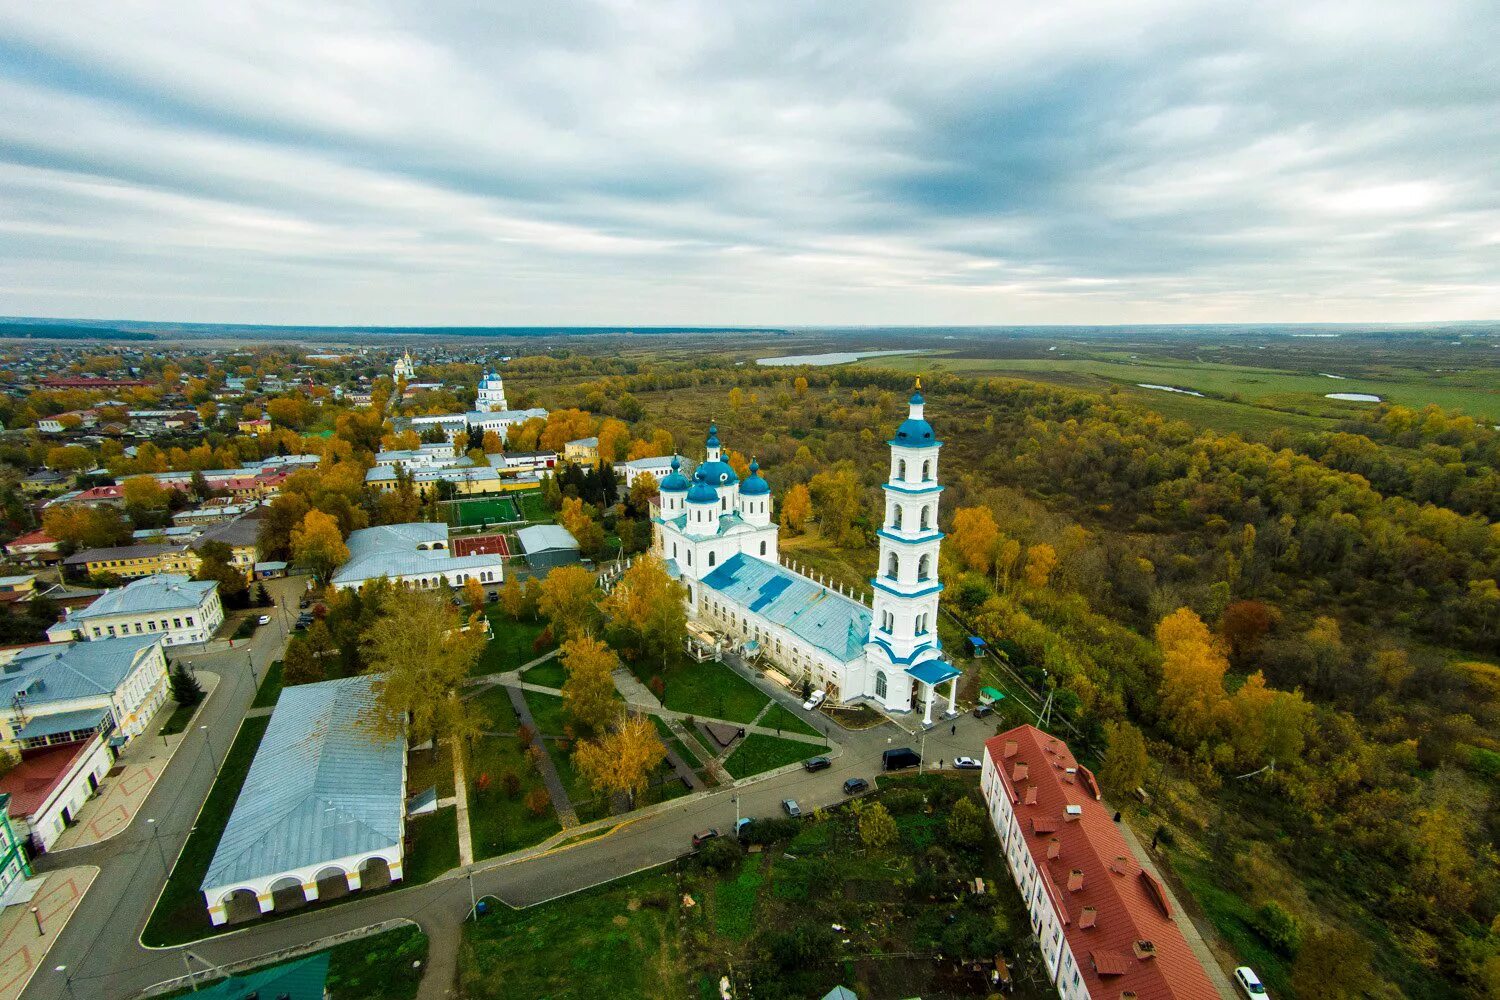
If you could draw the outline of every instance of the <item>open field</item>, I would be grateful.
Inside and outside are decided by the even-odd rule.
[[[859,365],[919,373],[946,372],[967,376],[1008,377],[1065,384],[1077,388],[1124,387],[1130,395],[1145,398],[1153,408],[1170,405],[1158,397],[1170,397],[1176,416],[1192,413],[1191,405],[1211,402],[1186,395],[1139,388],[1139,384],[1164,385],[1265,408],[1304,410],[1306,415],[1335,419],[1371,405],[1326,399],[1324,394],[1336,392],[1368,393],[1417,410],[1430,403],[1489,421],[1500,421],[1500,391],[1493,371],[1482,368],[1440,372],[1389,365],[1370,366],[1346,365],[1331,378],[1319,372],[1185,359],[1106,352],[1085,357],[1027,358],[962,357],[945,353],[868,359]]]
[[[521,517],[516,501],[510,497],[501,496],[470,499],[457,499],[443,504],[447,523],[454,527],[467,527],[485,524],[507,523],[519,521]]]
[[[802,761],[820,754],[820,748],[813,744],[779,738],[752,732],[724,761],[724,768],[736,779],[748,777]]]
[[[484,611],[492,628],[492,637],[486,644],[471,673],[476,676],[513,670],[545,653],[553,644],[537,644],[547,626],[545,621],[513,620],[497,605],[493,605]]]

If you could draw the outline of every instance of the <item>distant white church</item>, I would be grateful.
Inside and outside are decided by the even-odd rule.
[[[508,407],[503,380],[497,371],[491,370],[483,375],[478,385],[475,409],[465,413],[426,415],[411,417],[408,426],[420,434],[434,427],[442,428],[450,440],[467,434],[471,428],[478,428],[481,432],[493,430],[503,437],[510,427],[533,418],[545,419],[549,412],[543,408],[513,410]]]
[[[891,465],[885,491],[885,517],[879,533],[879,575],[873,578],[874,598],[872,608],[781,564],[770,488],[753,461],[743,483],[723,457],[716,426],[709,427],[705,459],[689,481],[674,458],[671,472],[661,481],[655,517],[654,549],[687,586],[690,615],[751,645],[795,683],[804,678],[839,702],[872,701],[889,712],[923,711],[924,723],[931,724],[940,686],[946,684],[947,712],[954,712],[959,671],[945,660],[936,630],[939,599],[938,556],[943,535],[936,527],[941,487],[936,479],[940,446],[925,416],[919,381],[907,417],[890,441]]]
[[[414,380],[415,372],[414,363],[408,351],[404,351],[402,356],[396,360],[393,366],[393,381],[403,381],[410,383]]]

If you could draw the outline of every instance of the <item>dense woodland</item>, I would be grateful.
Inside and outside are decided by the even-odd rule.
[[[942,376],[924,383],[929,416],[942,439],[945,605],[996,645],[1019,675],[1053,695],[1060,718],[1118,802],[1144,786],[1176,875],[1242,958],[1253,959],[1275,994],[1309,998],[1369,996],[1500,996],[1500,788],[1500,525],[1500,434],[1459,415],[1383,405],[1323,433],[1274,428],[1251,440],[1167,420],[1123,396],[1078,392],[1030,382]],[[607,357],[561,352],[515,360],[506,371],[513,404],[549,406],[553,417],[513,428],[507,441],[461,441],[461,447],[554,448],[569,439],[597,433],[604,460],[680,452],[697,459],[711,418],[741,473],[754,456],[777,496],[789,550],[858,590],[872,570],[886,439],[903,414],[910,376],[868,368],[761,369],[711,357]],[[275,453],[318,452],[321,465],[294,475],[265,518],[262,559],[288,556],[326,575],[352,529],[436,514],[407,484],[376,497],[362,483],[377,447],[412,445],[381,419],[394,387],[378,378],[375,408],[333,402],[284,408],[272,435],[243,437],[220,421],[189,446],[143,446],[132,460],[108,446],[86,458],[121,476],[167,468],[216,468]],[[587,470],[568,470],[544,486],[547,503],[596,557],[645,547],[650,483],[626,494]],[[316,673],[355,670],[352,640],[370,609],[345,598],[310,637]],[[28,527],[14,477],[50,457],[44,441],[5,446],[4,512],[12,530]],[[119,537],[126,519],[63,525],[73,546]],[[464,400],[446,394],[404,402],[404,413],[446,408]],[[133,502],[144,517],[168,500],[138,487]],[[51,402],[20,401],[11,414],[49,409]]]

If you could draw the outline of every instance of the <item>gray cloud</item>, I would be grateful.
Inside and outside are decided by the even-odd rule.
[[[89,1],[0,11],[0,309],[19,314],[346,323],[971,323],[1484,318],[1500,315],[1500,202],[1493,176],[1500,145],[1500,10],[1487,0],[1231,3],[1078,0],[1035,6],[960,3],[479,5],[436,2],[123,5]]]

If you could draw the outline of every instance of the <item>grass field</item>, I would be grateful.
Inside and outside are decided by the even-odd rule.
[[[212,932],[200,886],[269,722],[269,716],[244,720],[221,766],[217,777],[142,936],[146,945],[158,947],[186,943]],[[143,856],[143,864],[157,862],[149,853]]]
[[[524,672],[521,676],[524,682],[541,686],[561,689],[567,678],[567,673],[559,658],[555,657]]]
[[[778,703],[773,705],[759,721],[757,725],[763,728],[774,729],[811,736],[822,736],[820,732]]]
[[[514,495],[520,503],[521,516],[526,522],[550,522],[555,520],[555,514],[545,504],[540,491],[532,491]]]
[[[166,722],[158,731],[158,736],[169,736],[183,732],[199,706],[202,700],[195,704],[177,704]]]
[[[772,770],[820,755],[822,749],[816,745],[798,741],[782,739],[753,732],[723,761],[724,767],[734,778],[738,779]]]
[[[283,686],[283,664],[282,660],[276,660],[268,668],[257,689],[256,695],[251,707],[256,708],[271,707],[276,704]]]
[[[1326,394],[1336,392],[1368,393],[1417,410],[1430,403],[1486,420],[1500,420],[1500,390],[1491,374],[1476,370],[1438,372],[1394,366],[1351,367],[1328,373],[1345,376],[1336,380],[1316,371],[1300,371],[1174,358],[1133,357],[1120,351],[1085,357],[1033,358],[968,358],[944,355],[904,356],[870,359],[859,364],[916,373],[943,371],[978,377],[1011,377],[1039,381],[1055,381],[1078,387],[1119,385],[1163,412],[1170,407],[1177,417],[1192,420],[1201,414],[1214,420],[1234,417],[1222,407],[1225,401],[1252,404],[1262,411],[1267,408],[1304,410],[1307,414],[1285,413],[1274,418],[1282,425],[1303,424],[1308,416],[1336,419],[1374,404],[1326,400]],[[1140,383],[1170,386],[1224,397],[1223,401],[1137,388]]]
[[[485,524],[511,523],[521,520],[521,513],[515,500],[507,496],[456,499],[445,504],[445,516],[449,525],[455,527],[470,527]]]
[[[538,817],[524,806],[524,796],[532,787],[541,787],[541,781],[529,764],[514,733],[519,724],[505,689],[493,688],[476,697],[475,701],[490,719],[492,730],[502,731],[507,735],[487,735],[477,741],[469,762],[470,824],[476,858],[492,857],[538,843],[562,828],[555,813],[550,807]],[[515,774],[521,781],[520,791],[513,797],[506,795],[503,787],[504,775]]]
[[[768,702],[769,698],[722,663],[711,661],[699,664],[682,655],[661,672],[665,686],[662,702],[666,708],[704,718],[714,718],[743,723],[750,723]],[[655,665],[636,665],[631,666],[646,683],[658,672]]]
[[[492,637],[485,646],[471,674],[476,676],[513,670],[534,659],[553,646],[548,645],[538,649],[535,643],[547,627],[545,621],[512,620],[496,605],[485,610],[492,629]]]

